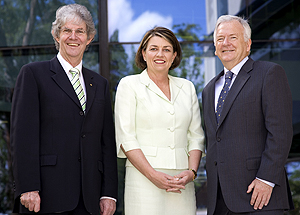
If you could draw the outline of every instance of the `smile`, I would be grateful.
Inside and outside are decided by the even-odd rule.
[[[79,44],[69,43],[67,43],[67,45],[77,47],[79,46]]]
[[[153,62],[160,64],[166,63],[164,62],[166,61],[161,60],[156,60]]]

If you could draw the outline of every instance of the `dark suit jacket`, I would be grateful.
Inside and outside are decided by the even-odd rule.
[[[206,134],[207,146],[207,157],[206,161],[208,194],[208,214],[212,215],[215,209],[218,184],[218,179],[227,207],[234,212],[249,212],[254,210],[250,203],[252,193],[248,194],[246,193],[248,186],[256,177],[275,183],[275,186],[268,206],[262,210],[285,209],[292,207],[291,196],[288,185],[284,166],[288,155],[292,140],[292,99],[286,75],[284,69],[279,65],[269,62],[264,62],[254,61],[250,58],[241,69],[234,82],[226,98],[221,115],[219,125],[217,125],[215,113],[215,82],[225,73],[222,72],[210,81],[204,89],[202,95],[203,106],[204,126]]]
[[[21,193],[38,190],[41,197],[41,213],[68,211],[76,208],[81,191],[87,210],[92,214],[98,214],[100,197],[105,196],[117,198],[117,172],[115,138],[108,81],[96,73],[85,68],[82,69],[86,87],[87,96],[86,115],[82,111],[80,103],[68,78],[56,56],[50,61],[30,63],[22,67],[15,86],[11,114],[11,142],[13,161],[13,170],[15,181],[15,202],[17,207]],[[21,205],[20,211],[29,211]]]

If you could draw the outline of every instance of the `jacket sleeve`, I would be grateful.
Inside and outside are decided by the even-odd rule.
[[[116,131],[117,153],[118,157],[123,158],[127,157],[120,148],[121,144],[125,151],[141,148],[136,138],[135,128],[135,124],[136,100],[135,91],[131,88],[127,82],[128,79],[124,78],[120,81],[117,89],[115,101],[115,119]]]
[[[118,181],[117,162],[116,151],[115,134],[115,130],[113,120],[111,103],[109,89],[109,85],[107,82],[106,86],[105,99],[106,101],[104,119],[104,125],[102,133],[102,144],[103,166],[103,172],[104,172],[103,176],[102,191],[101,196],[108,196],[117,199],[118,195]]]
[[[203,130],[201,126],[201,117],[200,113],[198,97],[197,96],[194,85],[191,82],[191,92],[192,102],[191,106],[192,116],[191,121],[188,132],[188,151],[195,150],[199,150],[203,151],[202,156],[204,156],[205,149],[204,142],[204,134]]]
[[[25,192],[40,190],[40,168],[39,159],[40,119],[39,94],[38,89],[38,85],[35,79],[34,74],[29,65],[22,66],[22,68],[16,82],[13,97],[11,115],[11,147],[13,166],[13,172],[15,183],[15,195],[16,197]]]
[[[257,177],[274,183],[280,186],[280,182],[285,163],[291,146],[293,134],[292,121],[292,97],[288,82],[284,69],[280,65],[273,64],[269,69],[266,74],[262,91],[262,105],[265,122],[265,126],[267,130],[265,149],[262,155],[260,167],[257,174]]]

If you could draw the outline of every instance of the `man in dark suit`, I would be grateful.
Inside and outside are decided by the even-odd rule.
[[[85,7],[77,4],[62,6],[57,10],[56,19],[52,24],[52,34],[59,52],[57,56],[49,61],[31,63],[23,66],[16,82],[13,99],[11,117],[11,141],[13,160],[13,170],[15,182],[15,207],[14,212],[26,214],[36,212],[43,214],[60,214],[64,215],[75,214],[95,214],[112,215],[116,209],[117,187],[117,171],[114,129],[108,81],[96,73],[82,66],[82,58],[84,52],[93,39],[96,32],[91,14]]]
[[[204,124],[207,141],[207,157],[206,161],[208,194],[208,215],[278,215],[293,207],[291,196],[284,166],[287,158],[292,140],[292,99],[285,71],[281,66],[268,62],[253,61],[249,56],[251,44],[251,30],[246,20],[235,16],[226,15],[220,17],[217,22],[214,33],[215,53],[223,63],[224,70],[209,82],[202,92]]]

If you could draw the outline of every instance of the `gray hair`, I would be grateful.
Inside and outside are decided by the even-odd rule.
[[[94,37],[96,33],[95,25],[92,18],[91,14],[87,9],[85,6],[77,4],[70,4],[61,7],[57,9],[56,14],[56,20],[52,23],[52,27],[51,31],[54,41],[55,41],[56,49],[59,50],[59,44],[56,40],[55,38],[59,38],[61,27],[65,25],[67,21],[72,20],[84,21],[86,25],[87,38],[89,39],[94,38]]]
[[[244,39],[246,43],[250,38],[251,40],[251,29],[249,25],[248,21],[241,17],[230,15],[223,15],[219,17],[215,26],[214,35],[213,34],[214,40],[214,44],[216,44],[216,35],[217,29],[219,26],[221,24],[225,22],[230,22],[235,20],[239,22],[243,26],[244,30]]]

